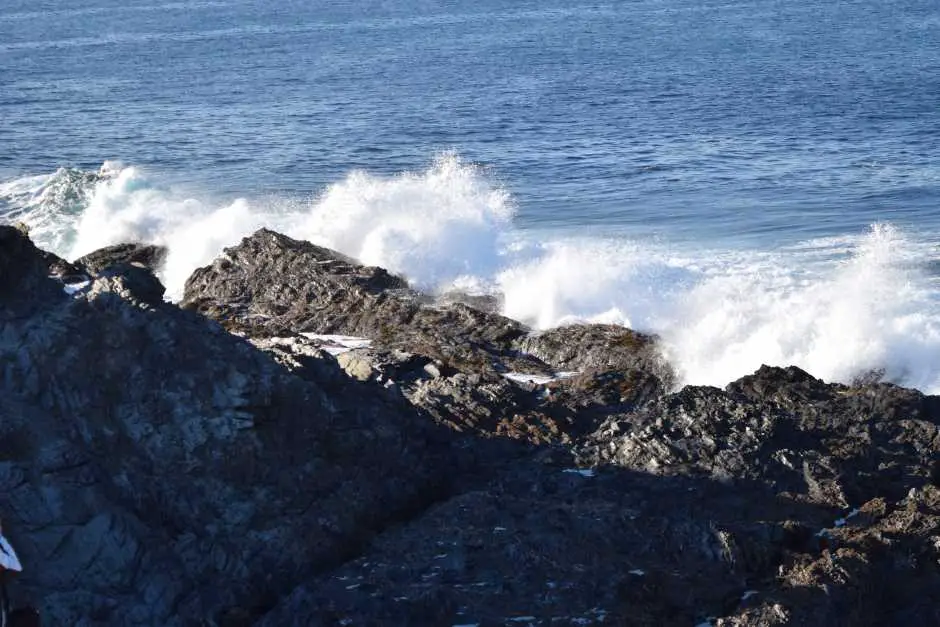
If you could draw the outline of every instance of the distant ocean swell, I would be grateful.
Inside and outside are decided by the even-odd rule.
[[[192,198],[159,186],[138,168],[106,163],[98,173],[69,169],[0,183],[0,219],[25,221],[37,243],[70,259],[110,243],[141,241],[167,245],[170,251],[162,279],[175,299],[193,268],[209,263],[222,249],[262,226],[333,248],[406,276],[418,287],[431,291],[455,289],[500,295],[505,314],[543,329],[574,321],[610,322],[660,334],[667,358],[679,369],[683,383],[722,385],[765,364],[799,366],[824,380],[845,382],[881,370],[887,380],[940,394],[940,284],[930,270],[938,253],[934,243],[881,222],[868,230],[772,250],[721,250],[704,243],[699,247],[518,230],[514,225],[515,202],[511,194],[476,167],[450,154],[440,156],[425,171],[381,177],[357,170],[325,189],[316,200],[283,199],[262,203],[239,200],[227,204]]]

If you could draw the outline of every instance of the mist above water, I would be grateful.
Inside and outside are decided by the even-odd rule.
[[[161,277],[173,299],[180,297],[188,274],[258,228],[265,227],[322,245],[406,276],[416,287],[429,291],[456,289],[499,295],[506,315],[541,329],[579,321],[614,323],[661,335],[663,349],[685,383],[723,385],[763,365],[797,365],[824,379],[847,382],[871,370],[884,370],[887,379],[932,392],[940,391],[940,289],[927,270],[935,247],[886,223],[874,224],[866,231],[769,250],[723,250],[615,237],[582,237],[521,231],[514,227],[515,199],[480,168],[445,153],[423,171],[384,176],[354,170],[310,201],[284,197],[261,204],[243,199],[218,204],[155,185],[141,169],[108,163],[97,174],[64,169],[50,175],[22,178],[0,185],[0,196],[7,208],[7,218],[27,222],[37,243],[71,259],[106,245],[134,240],[165,245],[170,251]]]

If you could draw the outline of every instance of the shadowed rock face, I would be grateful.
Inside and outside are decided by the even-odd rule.
[[[0,225],[0,303],[6,304],[3,315],[9,316],[27,312],[33,307],[37,299],[60,294],[61,290],[57,283],[48,279],[60,262],[66,264],[63,260],[36,248],[23,231],[14,227]]]
[[[366,389],[345,398],[331,398],[315,381],[299,379],[245,341],[224,332],[214,323],[170,305],[138,298],[132,278],[107,270],[76,296],[65,295],[59,282],[46,277],[43,259],[25,237],[0,229],[5,298],[0,303],[2,453],[0,468],[5,526],[26,568],[15,593],[42,606],[46,624],[181,624],[195,618],[246,623],[306,576],[342,563],[378,530],[440,495],[448,484],[436,461],[449,446],[427,423],[416,422],[408,408]],[[8,303],[28,303],[29,316],[15,315]]]
[[[940,399],[886,384],[829,385],[796,368],[764,368],[724,388],[689,387],[669,394],[671,375],[652,337],[606,325],[571,326],[541,333],[457,301],[439,305],[408,288],[404,280],[322,248],[261,230],[191,277],[183,305],[223,324],[163,302],[160,283],[137,264],[110,263],[70,296],[52,267],[62,261],[34,248],[21,232],[0,227],[0,482],[5,528],[27,567],[13,594],[42,608],[44,624],[395,625],[872,625],[940,624]],[[302,331],[366,335],[374,344],[333,357]],[[502,376],[510,370],[547,375],[564,370],[578,374],[545,383],[517,383]]]

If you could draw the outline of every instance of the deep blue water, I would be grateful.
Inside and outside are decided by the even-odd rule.
[[[845,381],[877,367],[892,380],[940,393],[940,4],[935,0],[640,0],[611,3],[581,0],[519,0],[355,2],[281,1],[4,0],[0,5],[0,218],[26,221],[36,242],[70,258],[104,244],[133,239],[165,243],[171,251],[161,278],[176,297],[189,273],[258,226],[270,226],[402,273],[421,288],[487,291],[504,298],[504,313],[541,328],[578,320],[610,321],[660,333],[664,350],[685,382],[723,384],[764,364],[801,366],[820,377]],[[109,161],[104,179],[87,176]]]
[[[106,158],[146,167],[165,179],[222,195],[314,194],[355,167],[383,174],[422,168],[441,150],[454,150],[467,160],[486,165],[515,194],[519,226],[652,232],[671,238],[790,239],[855,231],[878,219],[938,230],[940,103],[940,5],[933,0],[778,1],[668,0],[605,3],[564,0],[453,2],[186,1],[94,0],[85,2],[5,0],[0,7],[0,163],[4,178],[50,172],[63,165],[96,169]]]

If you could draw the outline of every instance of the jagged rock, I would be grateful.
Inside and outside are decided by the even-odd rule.
[[[140,266],[122,263],[115,263],[98,273],[90,288],[90,293],[98,297],[106,293],[111,294],[124,301],[142,303],[153,305],[163,302],[165,288],[149,269]]]
[[[89,288],[68,297],[57,281],[48,278],[45,259],[21,233],[0,228],[0,321],[0,363],[5,364],[0,384],[0,482],[2,486],[4,530],[18,550],[26,569],[11,591],[17,602],[30,601],[42,610],[44,624],[148,625],[225,624],[252,620],[300,581],[348,560],[375,533],[445,493],[461,458],[448,453],[447,433],[416,417],[404,402],[395,403],[365,386],[353,394],[327,395],[330,383],[298,378],[248,342],[223,332],[215,323],[161,301],[147,304],[155,294],[153,283],[135,284],[147,271],[131,266],[103,271]],[[334,380],[346,380],[333,361]]]
[[[75,260],[75,264],[85,268],[87,272],[94,275],[99,273],[110,266],[118,264],[131,264],[145,267],[154,272],[158,272],[165,261],[168,251],[165,246],[152,245],[137,243],[123,243],[99,249],[81,257]]]
[[[502,305],[501,299],[496,296],[488,294],[471,294],[455,291],[449,291],[437,295],[433,298],[433,302],[443,305],[458,303],[466,305],[474,309],[488,313],[499,313]]]
[[[307,338],[299,336],[276,338],[253,338],[249,340],[253,345],[272,356],[280,364],[292,373],[302,378],[319,383],[320,385],[335,384],[339,381],[348,378],[338,365],[335,357]]]
[[[849,506],[859,504],[877,496],[900,498],[912,488],[931,482],[932,462],[940,456],[940,399],[887,384],[878,384],[857,388],[823,383],[797,368],[764,368],[729,385],[726,390],[704,387],[689,387],[651,402],[635,412],[610,417],[579,452],[581,462],[590,465],[607,463],[657,473],[701,473],[720,479],[746,478],[764,481],[814,501]]]
[[[654,337],[615,325],[589,324],[577,324],[563,326],[521,337],[515,344],[521,350],[535,356],[559,370],[596,372],[640,370],[654,374],[668,386],[673,382],[674,374],[661,355]]]
[[[339,360],[351,377],[399,387],[412,402],[442,424],[482,433],[529,434],[538,441],[590,432],[603,416],[645,402],[665,389],[662,381],[672,376],[656,350],[653,338],[618,327],[600,325],[572,326],[535,335],[518,322],[453,300],[443,305],[409,289],[406,281],[379,268],[366,267],[339,253],[262,229],[226,251],[213,265],[197,270],[187,282],[182,305],[218,321],[228,330],[254,338],[282,336],[289,337],[302,333],[341,334],[371,338],[372,347],[343,354]],[[591,371],[565,384],[564,400],[546,403],[541,391],[505,381],[501,375],[515,371],[549,378],[561,369],[582,369]],[[590,405],[594,411],[590,419],[573,417]],[[603,408],[603,400],[614,404]]]
[[[11,226],[0,225],[0,305],[6,305],[0,315],[0,320],[6,317],[24,315],[29,313],[35,305],[38,299],[55,297],[62,294],[61,285],[49,277],[60,258],[36,248],[23,231]]]
[[[546,385],[549,396],[543,404],[555,411],[565,411],[573,416],[577,415],[583,429],[595,430],[603,419],[615,414],[631,411],[643,406],[664,394],[667,390],[659,378],[647,371],[635,369],[622,370],[588,371],[554,381]]]
[[[545,373],[551,370],[537,359],[513,351],[511,343],[527,331],[521,324],[496,314],[479,311],[459,302],[438,307],[427,304],[425,298],[408,288],[407,281],[380,268],[363,266],[339,253],[262,229],[226,251],[213,265],[196,270],[186,284],[182,306],[217,320],[225,327],[252,336],[273,336],[307,332],[344,334],[371,338],[377,348],[402,350],[435,359],[452,368],[465,371],[522,369]]]

